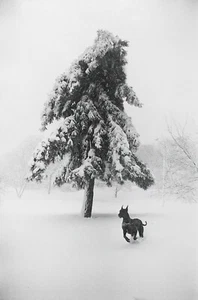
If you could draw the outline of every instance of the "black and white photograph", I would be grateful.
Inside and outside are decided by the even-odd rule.
[[[0,300],[198,300],[198,0],[35,0],[0,0],[0,230]]]

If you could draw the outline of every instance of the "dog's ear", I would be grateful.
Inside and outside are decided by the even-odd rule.
[[[121,208],[122,210],[123,208],[123,204]]]
[[[128,211],[128,206],[127,204],[126,210]]]

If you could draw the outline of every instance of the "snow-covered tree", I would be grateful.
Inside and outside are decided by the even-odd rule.
[[[46,177],[47,170],[51,164],[57,164],[56,173],[54,177],[54,183],[59,186],[67,182],[72,182],[76,188],[85,188],[85,194],[83,212],[85,217],[91,217],[94,188],[94,179],[98,178],[111,185],[112,180],[122,184],[127,180],[134,182],[141,188],[146,189],[153,183],[153,178],[149,170],[137,157],[135,153],[139,145],[139,136],[134,127],[131,118],[124,112],[124,101],[137,107],[142,107],[132,87],[127,85],[125,69],[126,61],[126,48],[128,43],[106,31],[100,30],[92,47],[88,48],[71,66],[68,72],[61,75],[56,81],[53,91],[45,105],[42,117],[42,129],[46,131],[45,139],[40,144],[34,153],[30,168],[30,173],[27,179],[41,181]]]

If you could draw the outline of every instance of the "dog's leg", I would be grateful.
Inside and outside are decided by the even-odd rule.
[[[144,238],[142,237],[145,237],[143,235],[144,229],[142,225],[139,229],[139,233],[140,237]]]
[[[137,239],[136,235],[137,237],[137,230],[133,235],[133,239],[136,240]]]
[[[123,235],[124,239],[128,242],[130,242],[130,240],[126,235],[127,232],[124,230],[123,231]]]

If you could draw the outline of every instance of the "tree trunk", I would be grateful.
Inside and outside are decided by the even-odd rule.
[[[49,176],[48,189],[48,193],[49,195],[51,191],[51,187],[52,175]]]
[[[14,188],[16,192],[18,198],[20,198],[20,192],[17,187]]]
[[[115,193],[115,198],[117,198],[118,194],[119,190],[120,192],[121,186],[118,184],[116,184]]]
[[[116,186],[115,191],[115,198],[117,198],[118,192],[118,186]]]
[[[95,179],[93,178],[90,179],[90,180],[86,182],[86,184],[84,194],[84,199],[83,210],[82,212],[84,217],[86,218],[90,218],[92,214],[93,199],[94,193],[94,183]]]

